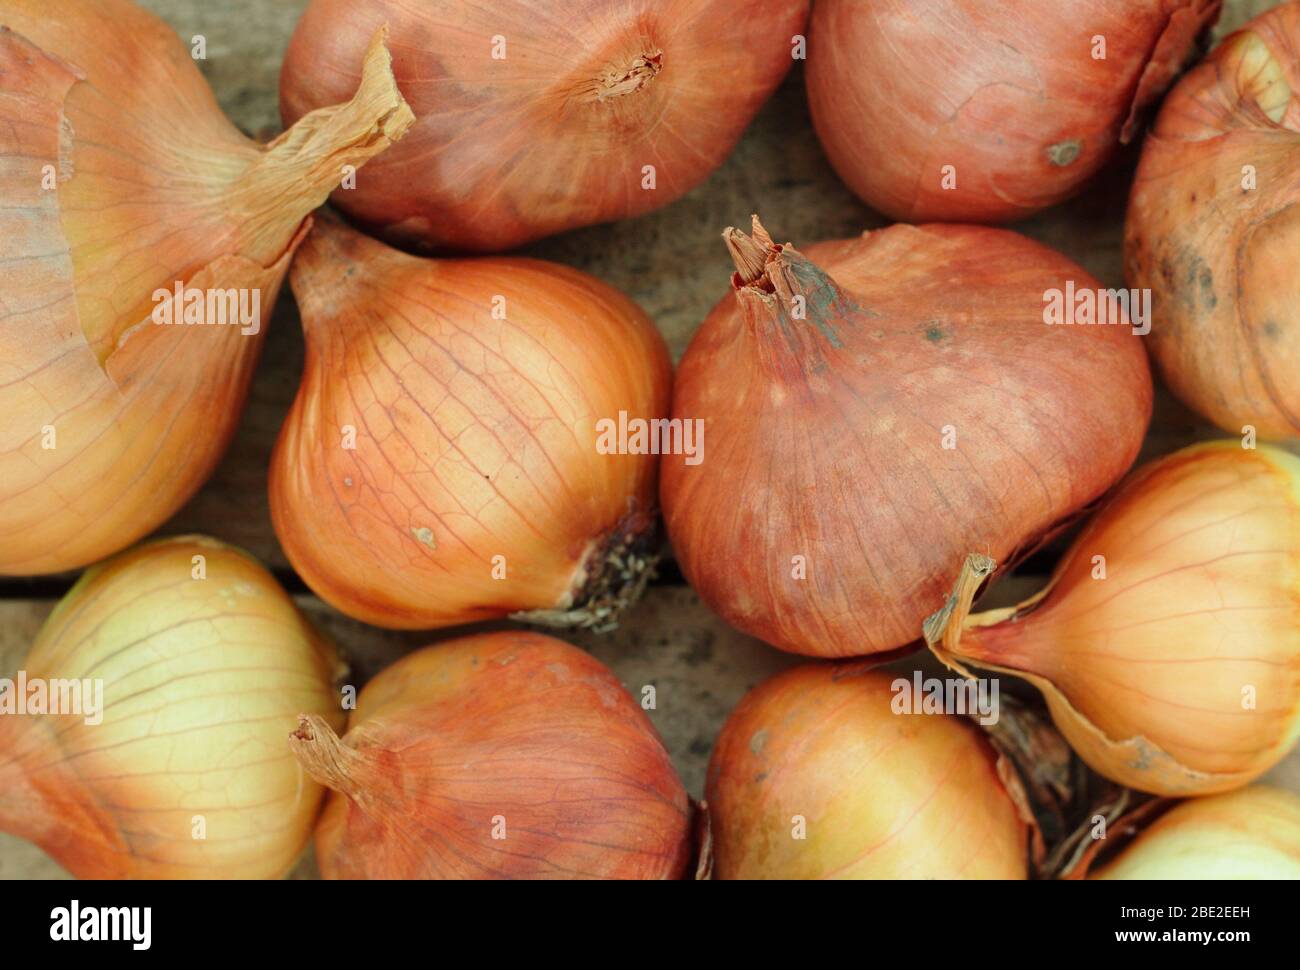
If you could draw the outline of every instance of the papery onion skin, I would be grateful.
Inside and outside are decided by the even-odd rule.
[[[334,222],[322,222],[304,244],[291,272],[309,346],[303,381],[272,458],[269,499],[276,532],[292,564],[318,594],[348,615],[390,628],[429,628],[505,616],[515,611],[580,609],[606,580],[620,581],[606,560],[625,551],[635,560],[655,526],[656,455],[599,453],[597,423],[623,412],[644,419],[663,417],[669,408],[671,366],[663,340],[648,317],[618,291],[576,270],[531,259],[510,258],[434,261],[403,254]],[[344,448],[347,427],[355,428],[355,448]]]
[[[364,85],[350,103],[325,109],[266,147],[252,143],[225,118],[185,46],[166,24],[125,0],[0,0],[0,134],[0,534],[0,574],[38,575],[78,567],[120,550],[170,517],[210,475],[236,427],[278,289],[310,214],[338,182],[344,165],[359,165],[401,135],[412,119],[392,81],[381,36],[371,39]],[[259,293],[260,317],[248,325],[160,326],[151,321],[156,290],[172,291],[177,280],[191,289]]]
[[[336,192],[333,202],[367,227],[400,245],[483,252],[501,251],[562,230],[639,215],[672,202],[705,178],[730,152],[742,131],[791,66],[794,37],[805,28],[808,0],[747,0],[742,11],[730,0],[568,0],[560,11],[548,0],[467,5],[459,0],[314,0],[304,14],[289,45],[281,79],[281,105],[286,123],[352,89],[363,39],[385,22],[393,29],[396,79],[419,119],[405,143],[359,177],[355,189]],[[654,188],[646,188],[646,166],[654,166]]]
[[[1258,784],[1229,793],[1182,801],[1137,836],[1117,857],[1092,874],[1090,878],[1134,880],[1300,879],[1300,800],[1294,793]]]
[[[1218,18],[1221,0],[1010,0],[994,4],[964,0],[817,0],[811,18],[806,82],[816,132],[841,179],[872,207],[899,221],[999,222],[1022,218],[1074,195],[1139,129],[1144,109],[1157,100],[1193,52],[1199,32]],[[1097,37],[1105,38],[1105,59],[1093,57]],[[944,166],[954,166],[955,184],[945,182]]]
[[[1280,439],[1300,436],[1300,276],[1295,265],[1300,246],[1300,61],[1300,2],[1289,2],[1265,12],[1222,43],[1172,90],[1145,145],[1132,190],[1125,232],[1125,263],[1129,285],[1153,291],[1154,318],[1149,347],[1169,387],[1185,402],[1224,429],[1240,435],[1250,425],[1260,437]]]
[[[283,739],[303,710],[341,727],[345,717],[331,681],[341,671],[337,654],[298,611],[271,575],[248,555],[206,537],[176,537],[139,546],[87,571],[47,620],[22,667],[29,679],[103,680],[103,722],[95,726],[74,715],[0,715],[0,828],[33,841],[77,878],[275,878],[288,872],[309,838],[323,790],[299,768]],[[203,556],[206,578],[194,579],[195,556]]]
[[[1250,451],[1231,441],[1193,446],[1141,467],[1090,522],[1059,564],[1047,589],[1019,608],[968,617],[956,641],[945,643],[939,652],[959,665],[967,662],[1024,676],[1043,690],[1055,723],[1078,754],[1099,773],[1137,790],[1172,796],[1206,794],[1242,787],[1279,762],[1300,738],[1300,458],[1266,445]],[[1098,556],[1104,557],[1105,579],[1094,578]]]
[[[750,692],[729,716],[711,756],[706,791],[716,879],[922,879],[926,878],[1023,879],[1027,875],[1028,831],[998,776],[995,753],[973,725],[946,714],[894,714],[890,674],[850,664],[808,664],[777,675]],[[796,815],[803,819],[805,838],[794,838]]]
[[[416,651],[382,672],[363,689],[342,741],[310,718],[290,741],[305,767],[336,790],[328,799],[316,833],[317,856],[324,878],[449,879],[669,879],[682,877],[691,855],[690,808],[686,793],[651,722],[606,667],[578,648],[538,633],[510,631],[463,637]]]
[[[1066,258],[1011,232],[980,227],[899,225],[854,239],[814,244],[805,252],[767,247],[765,275],[752,286],[736,275],[732,289],[699,328],[678,368],[673,418],[704,420],[706,458],[694,467],[672,454],[661,465],[661,502],[675,555],[692,587],[733,626],[790,652],[827,657],[860,655],[890,649],[917,639],[923,619],[944,602],[963,556],[971,548],[1000,550],[1006,556],[1030,546],[1105,491],[1135,460],[1148,421],[1153,393],[1145,354],[1129,326],[1047,326],[1043,319],[1043,291],[1075,281],[1079,289],[1100,285]],[[793,318],[791,293],[805,297],[806,319]]]

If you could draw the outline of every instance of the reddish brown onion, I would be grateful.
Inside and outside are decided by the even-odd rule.
[[[312,777],[333,788],[317,830],[317,857],[325,878],[681,878],[691,856],[689,801],[654,727],[610,671],[583,651],[548,636],[510,631],[465,637],[417,651],[382,672],[362,691],[343,740],[318,716],[305,716],[289,744]]]
[[[1080,291],[1099,284],[1065,257],[1009,231],[962,226],[899,226],[809,247],[807,255],[772,243],[756,220],[753,239],[732,229],[726,233],[737,267],[732,289],[700,327],[680,364],[674,397],[674,418],[704,421],[706,460],[693,466],[676,454],[662,459],[661,503],[678,562],[699,594],[731,624],[788,651],[821,656],[858,655],[887,649],[918,639],[924,618],[944,603],[966,552],[976,548],[1012,559],[1104,492],[1135,459],[1150,415],[1152,390],[1145,354],[1129,326],[1045,326],[1044,293],[1073,281]]]
[[[855,192],[875,208],[901,221],[1003,221],[1019,218],[1075,194],[1116,151],[1139,132],[1141,111],[1160,96],[1194,49],[1196,36],[1218,16],[1222,0],[1005,0],[996,4],[959,0],[817,0],[810,27],[807,85],[816,131],[838,173]]]
[[[792,65],[793,41],[806,22],[808,0],[747,0],[742,10],[730,0],[571,0],[558,8],[548,0],[471,4],[456,0],[314,0],[299,23],[287,53],[281,81],[282,113],[290,120],[353,91],[365,38],[385,22],[391,27],[395,74],[418,119],[400,151],[387,153],[383,165],[359,174],[356,189],[336,192],[334,203],[388,238],[400,243],[480,251],[499,251],[561,230],[642,214],[679,198],[722,162],[753,115]]]
[[[1221,427],[1239,435],[1248,424],[1262,436],[1278,438],[1300,436],[1300,272],[1300,99],[1293,92],[1300,91],[1300,1],[1270,9],[1225,41],[1172,91],[1144,148],[1131,199],[1126,228],[1126,268],[1130,285],[1153,290],[1155,313],[1150,349],[1165,379],[1178,396]]]

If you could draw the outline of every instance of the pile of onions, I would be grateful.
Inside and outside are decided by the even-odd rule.
[[[40,574],[78,567],[120,550],[170,517],[209,476],[235,429],[278,287],[306,227],[306,220],[344,175],[400,136],[413,119],[395,87],[380,34],[358,50],[349,102],[313,113],[269,145],[259,147],[226,120],[188,51],[169,27],[126,0],[0,0],[0,102],[0,390],[0,574]],[[179,283],[190,293],[235,295],[249,320],[238,325],[154,325],[160,290],[171,294]]]
[[[323,791],[297,765],[283,739],[303,710],[340,726],[344,716],[331,682],[341,672],[335,650],[312,629],[268,572],[244,553],[205,537],[179,537],[137,547],[87,571],[52,613],[0,704],[0,829],[30,839],[79,878],[273,878],[287,873],[309,838]]]
[[[994,751],[974,725],[944,714],[895,714],[890,675],[857,664],[799,666],[767,681],[747,695],[725,723],[710,762],[706,790],[715,877],[725,879],[910,878],[1024,879],[1027,872],[1028,830],[1000,779]]]
[[[1096,771],[1131,788],[1163,795],[1207,794],[1241,787],[1277,764],[1300,738],[1300,458],[1269,446],[1247,451],[1232,441],[1190,447],[1147,465],[1134,474],[1072,544],[1044,591],[1015,608],[968,616],[973,595],[994,564],[984,555],[970,556],[950,604],[927,623],[927,637],[939,658],[964,673],[969,665],[1020,675],[1042,690],[1055,723],[1077,753]]]
[[[636,452],[601,453],[618,444],[601,423],[660,419],[669,407],[671,363],[654,324],[626,297],[596,279],[566,267],[518,257],[433,261],[403,254],[334,222],[322,221],[303,245],[291,273],[308,343],[305,376],[272,458],[270,504],[277,535],[296,570],[319,595],[346,614],[391,628],[431,628],[529,611],[545,622],[599,626],[639,591],[649,574],[648,546],[655,531],[656,455]]]
[[[1004,0],[995,4],[949,0],[817,0],[810,28],[807,84],[815,129],[838,174],[868,204],[895,219],[994,222],[1020,218],[1074,195],[1123,145],[1139,134],[1143,110],[1157,100],[1195,49],[1198,33],[1217,19],[1222,0]]]
[[[1092,874],[1090,878],[1136,880],[1300,879],[1300,798],[1289,792],[1261,785],[1180,803],[1146,829],[1114,859]]]
[[[561,12],[551,0],[467,4],[461,0],[313,0],[298,25],[287,53],[281,80],[281,105],[286,124],[352,91],[365,41],[381,24],[391,25],[397,82],[419,119],[407,139],[359,178],[355,189],[336,192],[334,203],[388,239],[407,245],[486,252],[503,250],[555,232],[644,213],[678,199],[720,164],[800,53],[809,0],[747,0],[742,11],[730,0],[567,0]]]
[[[731,228],[725,234],[737,268],[731,289],[697,331],[679,367],[673,405],[674,418],[703,421],[708,440],[705,460],[693,466],[676,454],[663,458],[661,500],[675,553],[687,578],[709,604],[734,626],[786,650],[818,656],[849,656],[890,649],[918,638],[923,619],[943,603],[967,551],[977,547],[1005,557],[1032,545],[1099,495],[1126,471],[1137,455],[1150,412],[1152,389],[1145,354],[1129,326],[1049,326],[1044,323],[1044,293],[1053,288],[1100,286],[1063,256],[1010,232],[979,227],[902,225],[808,248],[807,254],[773,243],[756,220],[752,238]]]
[[[691,855],[690,808],[686,793],[652,724],[608,669],[579,649],[549,637],[525,632],[501,632],[465,637],[417,651],[380,673],[362,692],[342,740],[322,718],[307,715],[289,743],[310,775],[332,788],[316,834],[317,858],[325,878],[427,879],[576,878],[670,879],[682,877]]]
[[[1300,280],[1295,257],[1300,248],[1300,96],[1300,2],[1289,2],[1265,12],[1226,40],[1172,91],[1144,148],[1131,197],[1125,239],[1126,273],[1131,286],[1152,289],[1157,312],[1149,346],[1167,382],[1179,397],[1223,428],[1239,435],[1247,425],[1269,438],[1300,436]]]

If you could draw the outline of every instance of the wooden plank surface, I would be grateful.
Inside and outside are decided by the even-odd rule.
[[[572,265],[598,276],[632,296],[655,320],[678,358],[695,328],[726,290],[731,269],[719,232],[759,211],[774,235],[800,243],[849,236],[884,223],[846,191],[824,159],[809,122],[801,70],[797,67],[750,127],[732,157],[708,180],[677,203],[637,219],[577,231],[527,247],[527,254]],[[655,683],[659,707],[651,713],[691,793],[700,795],[709,748],[727,713],[748,688],[795,660],[728,628],[684,587],[657,586],[612,635],[570,637],[610,665],[634,694],[642,684]],[[206,532],[243,547],[271,566],[292,589],[302,591],[271,531],[266,496],[266,469],[276,436],[296,389],[304,351],[296,310],[286,287],[270,327],[266,348],[237,438],[213,479],[159,534]],[[208,58],[200,65],[232,120],[248,133],[266,138],[278,130],[277,75],[284,48],[306,0],[142,0],[188,40],[199,33],[207,39]],[[1130,150],[1082,196],[1014,227],[1068,255],[1109,286],[1122,285],[1122,219],[1136,150]],[[0,677],[17,670],[44,617],[74,576],[35,581],[0,580]],[[310,595],[299,595],[301,607],[338,642],[351,661],[358,684],[410,648],[446,635],[388,633],[345,619]],[[1162,454],[1217,433],[1161,391],[1143,457]],[[62,872],[36,848],[0,833],[0,877],[58,878]],[[1002,581],[990,605],[1010,604],[1038,587],[1043,577],[1028,574]],[[1272,0],[1228,0],[1219,37],[1270,5]],[[1300,754],[1294,753],[1269,779],[1300,792]],[[295,874],[305,879],[315,874],[309,855]]]

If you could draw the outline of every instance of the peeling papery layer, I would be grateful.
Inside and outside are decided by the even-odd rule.
[[[1021,677],[1039,689],[1057,726],[1083,760],[1106,777],[1145,792],[1173,796],[1213,793],[1245,785],[1283,758],[1300,734],[1300,460],[1275,448],[1244,450],[1233,441],[1192,447],[1145,466],[1122,487],[1076,539],[1045,589],[1017,607],[970,616],[972,600],[995,564],[985,555],[968,556],[948,603],[925,622],[924,635],[933,653],[949,667],[969,677],[976,668]]]

